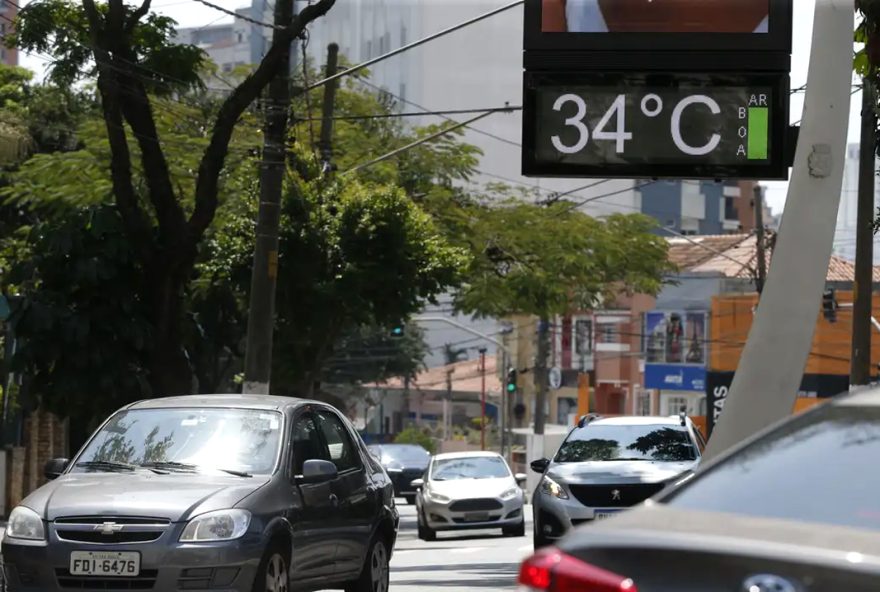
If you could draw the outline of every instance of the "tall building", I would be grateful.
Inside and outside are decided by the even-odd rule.
[[[11,32],[12,22],[16,18],[18,10],[17,4],[8,3],[4,0],[0,0],[0,40]],[[11,66],[18,66],[18,50],[14,48],[6,48],[5,45],[0,44],[0,63]]]
[[[834,253],[846,259],[855,260],[855,244],[857,220],[859,161],[860,144],[850,144],[847,148],[844,170],[844,175],[834,243]],[[875,177],[875,185],[874,212],[880,205],[880,182]],[[880,263],[880,238],[875,237],[874,246],[874,264]],[[875,164],[875,171],[880,165],[879,160]]]

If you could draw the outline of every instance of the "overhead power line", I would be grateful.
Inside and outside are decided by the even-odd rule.
[[[207,0],[193,0],[191,1],[199,3],[237,19],[259,26],[271,29],[276,29],[283,30],[288,28],[285,26],[280,26],[258,20],[253,18],[222,7]]]
[[[384,119],[391,119],[411,117],[451,115],[456,114],[492,113],[522,111],[522,106],[506,106],[502,107],[442,110],[438,111],[387,113],[360,115],[352,115],[334,116],[331,120],[350,121]],[[322,118],[296,118],[296,122],[322,121]]]

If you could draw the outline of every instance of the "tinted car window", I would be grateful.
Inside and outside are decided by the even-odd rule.
[[[89,443],[77,462],[110,462],[132,464],[171,462],[207,468],[230,469],[256,474],[271,474],[276,466],[281,439],[282,417],[281,413],[244,409],[185,408],[137,409],[120,412],[113,416]],[[90,470],[84,466],[75,470]]]
[[[796,419],[727,460],[695,478],[662,502],[687,508],[876,529],[880,530],[880,472],[875,469],[880,453],[880,410],[859,408],[829,407]]]
[[[436,481],[442,481],[462,479],[482,479],[501,478],[510,476],[510,471],[503,459],[499,457],[466,457],[435,460],[432,466],[431,478]]]
[[[425,466],[430,457],[430,453],[420,446],[414,445],[394,445],[381,447],[381,461],[386,462],[411,463]]]
[[[359,467],[360,463],[358,454],[345,427],[338,417],[328,411],[318,411],[316,414],[328,448],[330,460],[334,462],[339,472]]]
[[[589,425],[573,431],[559,449],[554,460],[561,463],[572,462],[630,460],[642,461],[692,461],[697,459],[694,445],[686,429],[667,425]]]
[[[321,439],[314,421],[309,413],[296,418],[293,425],[291,442],[293,461],[293,475],[302,475],[303,465],[306,460],[329,460],[327,452]]]

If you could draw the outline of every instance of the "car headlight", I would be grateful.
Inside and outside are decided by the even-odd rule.
[[[501,494],[502,499],[511,499],[517,496],[517,495],[520,490],[518,487],[512,487]]]
[[[10,514],[5,533],[8,538],[13,539],[36,541],[40,541],[45,540],[45,530],[43,522],[39,515],[34,511],[29,508],[22,506],[17,506]]]
[[[251,515],[249,511],[235,509],[210,512],[196,517],[188,523],[180,537],[180,542],[212,542],[232,540],[239,538],[244,535],[250,525]]]
[[[439,503],[447,503],[451,501],[450,497],[434,492],[426,491],[426,495],[431,501]]]
[[[545,476],[541,482],[540,489],[543,493],[560,499],[569,499],[569,497],[561,485],[549,477]]]

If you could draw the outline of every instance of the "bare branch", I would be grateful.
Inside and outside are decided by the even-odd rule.
[[[151,6],[151,0],[144,0],[142,4],[135,10],[129,18],[125,26],[126,33],[131,33],[137,25],[140,20],[149,13]]]
[[[192,231],[195,237],[200,237],[211,223],[215,215],[218,198],[219,177],[228,154],[228,147],[236,124],[247,108],[256,100],[282,67],[288,67],[282,58],[293,40],[299,36],[311,22],[325,15],[333,6],[336,0],[321,0],[315,4],[308,6],[293,18],[289,29],[276,29],[272,45],[256,70],[233,91],[222,105],[215,122],[210,142],[200,163],[196,191],[196,205],[189,222]]]

